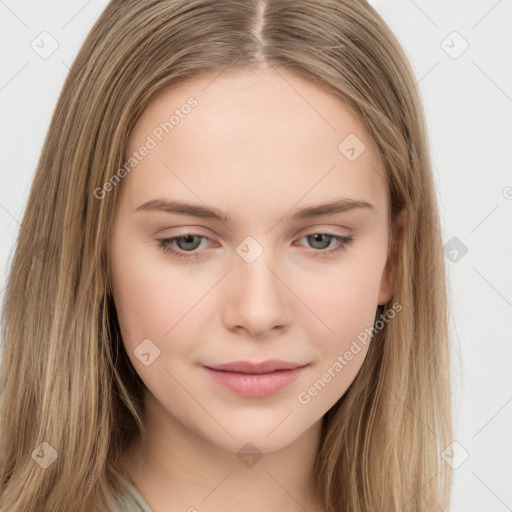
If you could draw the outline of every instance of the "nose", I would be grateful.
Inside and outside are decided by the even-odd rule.
[[[255,261],[248,263],[236,255],[235,267],[230,274],[230,278],[225,284],[225,297],[223,313],[223,321],[226,327],[231,330],[246,331],[251,337],[260,338],[271,335],[286,329],[290,322],[293,295],[286,285],[286,281],[274,267],[275,265],[264,251]]]

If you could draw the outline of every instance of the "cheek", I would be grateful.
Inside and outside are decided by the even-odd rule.
[[[369,268],[360,267],[360,272],[348,267],[337,275],[338,279],[327,282],[313,294],[309,294],[312,309],[322,321],[318,319],[312,321],[307,317],[300,326],[309,333],[308,338],[317,356],[314,368],[297,393],[296,400],[302,418],[317,418],[326,413],[345,393],[357,376],[367,354],[371,341],[371,328],[374,323],[377,306],[375,276]]]
[[[387,235],[386,226],[384,222],[379,226],[375,226],[374,230],[357,239],[354,247],[348,250],[336,264],[328,264],[321,268],[316,266],[304,275],[303,285],[299,288],[301,297],[318,318],[307,315],[308,321],[303,324],[304,329],[309,324],[314,326],[316,335],[310,340],[324,340],[326,350],[329,351],[348,343],[361,332],[373,325],[378,304],[379,291],[387,253]]]
[[[114,298],[125,345],[133,349],[145,339],[151,339],[159,346],[172,336],[175,324],[179,329],[187,320],[187,312],[199,299],[197,290],[190,284],[194,278],[182,269],[186,267],[174,267],[155,261],[155,251],[135,245],[122,255],[117,253],[115,247],[112,254],[112,271],[114,283]]]
[[[218,278],[199,278],[194,265],[165,265],[165,254],[160,254],[141,244],[134,244],[124,250],[118,240],[112,248],[112,271],[114,283],[114,298],[125,343],[134,349],[143,339],[150,338],[160,345],[173,338],[173,349],[179,350],[180,341],[175,339],[177,332],[189,331],[189,336],[179,336],[188,350],[195,345],[193,334],[197,329],[198,318],[193,310],[205,298],[207,302],[214,300],[213,296],[205,297]],[[324,267],[320,273],[318,267],[305,271],[299,280],[289,275],[290,282],[294,282],[294,293],[302,300],[298,302],[290,295],[290,303],[295,304],[296,311],[293,322],[306,332],[311,332],[310,342],[323,340],[327,350],[339,348],[366,327],[372,325],[377,305],[377,292],[380,279],[379,264],[370,251],[370,256],[353,256],[338,266]]]
[[[378,301],[377,297],[381,271],[374,251],[373,256],[365,257],[358,254],[357,258],[347,260],[343,266],[314,281],[314,286],[310,286],[306,296],[308,305],[318,318],[308,316],[301,320],[301,328],[308,332],[308,338],[314,347],[318,358],[316,368],[308,380],[307,385],[312,387],[302,389],[303,395],[299,396],[299,404],[309,404],[308,411],[322,414],[333,405],[345,392],[356,377],[365,359],[371,340],[371,328],[374,324]]]
[[[311,325],[315,326],[316,333],[323,332],[321,339],[328,341],[328,347],[336,346],[355,336],[366,327],[373,325],[378,302],[378,291],[380,279],[379,268],[375,265],[365,265],[362,260],[355,264],[348,264],[337,271],[323,277],[314,279],[303,293],[307,300],[305,301],[317,317]]]

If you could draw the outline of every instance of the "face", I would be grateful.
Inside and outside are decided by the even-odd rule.
[[[339,99],[289,72],[263,71],[203,76],[163,91],[147,108],[131,133],[127,155],[133,166],[121,182],[111,238],[110,259],[115,301],[127,354],[147,388],[146,411],[163,429],[179,426],[224,449],[235,451],[250,441],[263,453],[281,449],[318,425],[323,415],[339,400],[355,378],[370,346],[353,341],[374,323],[377,305],[386,303],[392,295],[392,280],[386,266],[390,236],[388,193],[383,169],[362,122]],[[284,361],[298,368],[271,371],[277,367],[216,370],[210,367],[241,361],[258,363],[270,360]]]

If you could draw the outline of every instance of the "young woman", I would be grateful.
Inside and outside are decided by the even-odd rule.
[[[412,71],[399,44],[375,10],[364,1],[113,0],[93,27],[72,67],[52,119],[21,226],[3,303],[2,397],[0,423],[0,510],[5,511],[213,511],[430,512],[448,510],[451,475],[440,454],[451,441],[450,392],[445,279],[438,214],[423,113]]]

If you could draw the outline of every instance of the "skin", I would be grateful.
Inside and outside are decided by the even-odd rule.
[[[209,511],[241,510],[322,511],[314,489],[313,463],[318,446],[322,416],[341,398],[356,376],[367,352],[367,345],[307,404],[299,403],[298,394],[309,389],[365,329],[373,325],[377,306],[392,298],[394,282],[388,256],[390,236],[389,199],[381,163],[361,122],[340,100],[311,83],[286,71],[265,70],[203,75],[161,92],[142,114],[129,138],[128,156],[141,147],[154,128],[193,95],[199,103],[121,182],[111,238],[111,267],[115,301],[127,355],[146,386],[146,434],[124,458],[122,464],[139,491],[155,512],[172,510]],[[243,397],[220,386],[199,366],[243,360],[263,361],[269,358],[308,364],[297,380],[273,395],[261,398]],[[135,211],[143,203],[156,198],[213,206],[229,216],[227,223],[163,211]],[[348,211],[299,220],[290,219],[297,209],[342,198],[371,202],[373,209],[354,208]],[[205,237],[187,242],[183,238],[171,244],[176,251],[201,253],[198,258],[183,259],[170,255],[157,245],[158,238],[182,236],[188,232]],[[367,147],[355,161],[349,161],[337,148],[348,134],[355,134]],[[250,264],[235,251],[248,235],[255,239],[264,252]],[[309,235],[325,232],[340,236],[353,236],[353,243],[339,252],[323,258],[321,252],[341,246],[334,237],[317,241]],[[134,351],[147,338],[161,351],[151,364],[144,365]],[[250,441],[263,456],[251,467],[241,462],[236,453]]]

